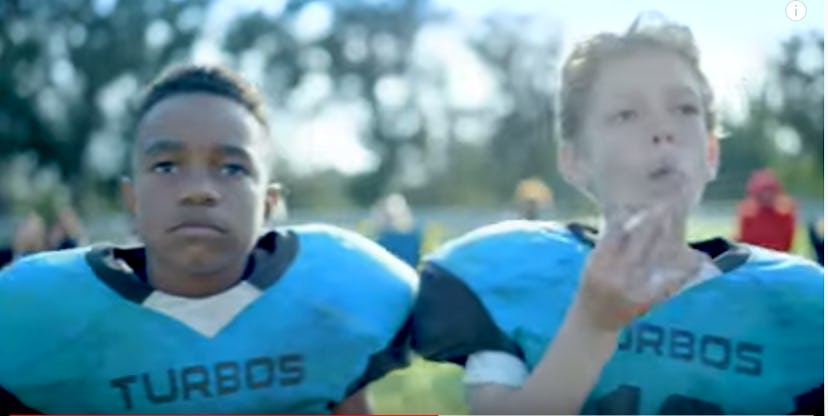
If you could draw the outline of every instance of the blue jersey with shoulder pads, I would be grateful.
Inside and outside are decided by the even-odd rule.
[[[391,370],[406,365],[406,325],[416,293],[416,273],[375,244],[355,234],[327,226],[305,226],[267,233],[256,245],[246,278],[230,289],[206,298],[196,299],[176,297],[153,290],[134,271],[143,268],[143,248],[123,249],[108,247],[78,249],[34,255],[15,264],[0,275],[0,332],[4,335],[0,365],[0,383],[6,411],[13,403],[46,413],[327,413],[340,401]]]
[[[798,257],[745,245],[735,245],[719,238],[693,245],[710,256],[722,274],[681,292],[630,324],[619,337],[619,348],[606,365],[582,412],[593,414],[785,414],[802,408],[803,399],[821,399],[823,379],[823,269]],[[539,362],[561,324],[578,287],[580,275],[593,245],[584,227],[522,221],[512,221],[482,228],[450,243],[429,258],[423,270],[420,298],[415,309],[414,348],[430,359],[463,363],[467,355],[486,350],[506,351],[522,358],[530,371]],[[451,309],[453,318],[445,319]]]

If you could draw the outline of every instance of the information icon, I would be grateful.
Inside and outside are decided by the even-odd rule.
[[[805,18],[807,11],[805,4],[801,1],[797,0],[792,0],[794,1],[790,1],[786,7],[786,14],[789,19],[796,22],[800,21]]]

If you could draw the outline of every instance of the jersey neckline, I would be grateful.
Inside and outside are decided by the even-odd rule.
[[[124,299],[141,304],[156,290],[141,277],[146,263],[145,245],[141,245],[118,247],[120,246],[105,245],[92,248],[84,258],[93,271],[95,276]],[[240,277],[239,282],[246,281],[262,291],[273,285],[281,277],[294,261],[300,248],[298,236],[293,232],[272,230],[260,237],[251,254],[244,274]],[[233,289],[234,285],[227,289]]]
[[[747,262],[750,256],[750,250],[746,245],[735,243],[725,238],[718,237],[708,239],[689,242],[690,247],[707,255],[712,261],[715,266],[723,273],[727,273],[735,270]],[[587,225],[573,222],[566,225],[566,227],[580,242],[591,247],[595,247],[598,232],[597,228]]]

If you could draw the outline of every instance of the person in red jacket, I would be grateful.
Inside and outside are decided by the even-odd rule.
[[[796,203],[786,192],[774,173],[769,169],[763,169],[754,172],[748,181],[746,198],[741,201],[738,208],[738,240],[744,242],[780,251],[788,252],[791,248],[795,231],[796,217]]]

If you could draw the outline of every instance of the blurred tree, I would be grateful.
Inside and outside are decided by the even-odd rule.
[[[441,204],[505,206],[511,203],[516,184],[527,177],[541,177],[557,191],[565,208],[574,209],[586,205],[574,189],[565,185],[557,171],[555,140],[555,97],[562,40],[557,22],[532,16],[504,14],[491,15],[462,35],[484,74],[477,74],[474,66],[462,69],[460,84],[467,84],[466,94],[476,96],[476,100],[458,99],[456,89],[449,85],[442,85],[441,101],[446,102],[447,143],[442,149],[436,146],[435,139],[428,142],[436,151],[448,154],[444,163],[432,165],[430,182],[411,195],[413,203],[421,201],[431,192]],[[439,160],[439,154],[432,154],[431,158]],[[452,75],[449,67],[448,78]]]
[[[771,107],[780,128],[774,137],[774,142],[779,150],[771,161],[771,165],[777,168],[783,181],[788,185],[790,190],[801,194],[822,195],[824,180],[824,36],[820,33],[810,33],[805,35],[795,36],[783,43],[781,59],[773,63],[773,76],[778,86],[781,97],[781,105]]]
[[[554,108],[562,43],[559,27],[553,22],[524,15],[497,14],[488,18],[470,40],[472,45],[495,75],[500,95],[495,108],[496,117],[488,146],[488,159],[480,173],[487,174],[487,184],[492,187],[498,200],[502,202],[510,201],[517,183],[528,177],[540,177],[557,189],[564,188],[557,172],[555,141],[556,112]],[[567,188],[564,195],[573,191]],[[495,171],[490,166],[498,166]]]
[[[0,17],[3,23],[0,29],[0,161],[7,167],[9,161],[22,154],[33,154],[40,168],[54,169],[68,186],[74,203],[80,205],[86,194],[102,190],[111,196],[116,192],[115,179],[122,169],[126,147],[125,137],[131,100],[136,96],[139,88],[170,63],[188,58],[191,45],[199,33],[202,15],[210,0],[180,0],[172,2],[69,0],[58,2],[20,0],[0,5]]]
[[[293,193],[288,202],[300,208],[324,205],[371,205],[380,195],[404,190],[415,204],[444,205],[508,204],[518,180],[531,176],[541,177],[554,188],[559,205],[582,206],[583,199],[561,181],[556,169],[554,139],[556,81],[562,40],[557,23],[538,17],[498,14],[471,25],[440,11],[428,0],[287,0],[277,12],[259,11],[230,20],[227,32],[206,33],[205,16],[216,0],[181,0],[157,2],[118,0],[68,0],[56,3],[32,0],[0,1],[0,180],[0,207],[15,202],[1,198],[13,193],[42,204],[49,199],[30,197],[32,193],[48,193],[54,201],[66,198],[53,191],[54,183],[68,183],[74,203],[115,206],[116,179],[124,168],[131,103],[141,87],[170,63],[189,60],[195,46],[206,39],[222,43],[219,60],[238,69],[263,88],[272,106],[275,129],[293,130],[337,110],[353,123],[353,131],[324,130],[313,146],[325,146],[328,136],[357,136],[377,161],[358,175],[349,176],[333,171],[298,172],[309,164],[302,154],[287,154],[276,171]],[[766,86],[751,96],[746,118],[722,121],[731,137],[723,142],[725,170],[710,191],[711,197],[732,198],[740,194],[751,170],[772,165],[794,193],[816,195],[822,191],[823,141],[823,38],[821,33],[796,36],[783,43]],[[9,182],[9,170],[30,181]]]
[[[747,115],[741,120],[726,119],[722,122],[728,137],[723,142],[723,168],[718,181],[710,189],[711,197],[730,198],[741,195],[752,171],[764,167],[772,167],[778,174],[788,190],[795,194],[805,196],[821,196],[823,192],[824,144],[824,121],[823,117],[824,99],[824,38],[822,32],[796,35],[781,43],[780,54],[768,64],[769,75],[766,84],[758,91],[749,97]]]
[[[239,19],[230,27],[224,47],[236,57],[241,68],[248,62],[258,62],[262,72],[262,83],[277,111],[290,112],[301,120],[310,121],[331,105],[355,104],[367,110],[368,117],[361,127],[363,144],[378,155],[379,164],[373,170],[354,176],[349,182],[349,194],[359,204],[367,206],[390,188],[401,186],[403,165],[410,157],[417,158],[426,144],[421,115],[411,94],[400,93],[400,89],[407,91],[415,89],[409,74],[411,64],[409,51],[420,27],[429,17],[428,0],[369,1],[359,0],[345,2],[294,0],[287,3],[283,12],[275,17],[260,13],[250,14]]]
[[[241,18],[232,25],[224,46],[239,60],[239,66],[257,61],[262,73],[262,83],[278,111],[290,112],[311,119],[324,111],[326,106],[355,104],[368,114],[360,128],[361,139],[379,161],[373,169],[350,178],[349,194],[358,205],[369,206],[383,193],[414,188],[413,201],[432,204],[507,203],[518,180],[530,176],[542,176],[558,187],[553,143],[555,72],[560,51],[560,37],[555,24],[525,16],[493,16],[470,33],[461,32],[456,46],[450,37],[463,25],[434,9],[427,0],[366,1],[294,1],[288,2],[282,14],[276,17],[258,13]],[[492,91],[483,91],[487,85],[476,85],[477,77],[490,82]],[[471,65],[476,73],[463,73],[459,65]],[[445,33],[446,21],[453,27]]]

